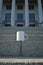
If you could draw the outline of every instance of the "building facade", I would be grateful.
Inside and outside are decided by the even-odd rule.
[[[41,26],[39,25],[43,24],[43,0],[0,0],[0,25],[4,26],[2,25],[7,26],[26,26],[24,27],[31,26]]]
[[[27,57],[36,57],[34,58],[39,57],[43,57],[43,0],[0,0],[0,58],[1,56],[4,57],[2,56],[6,57],[4,56],[10,57],[8,56],[20,57],[18,56]],[[18,43],[16,39],[17,31],[23,31],[28,37],[28,39],[24,40],[25,41],[20,43],[19,41]],[[22,49],[22,54],[21,51],[21,47]],[[23,43],[22,44],[22,45],[19,44]],[[26,39],[26,36],[25,37]]]

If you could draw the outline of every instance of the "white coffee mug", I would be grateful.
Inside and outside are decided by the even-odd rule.
[[[17,31],[16,37],[16,41],[24,41],[28,39],[28,35],[24,33],[26,32],[23,31]]]

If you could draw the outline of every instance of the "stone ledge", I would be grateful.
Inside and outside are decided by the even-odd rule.
[[[43,59],[39,59],[41,58],[37,59],[38,58],[34,59],[36,58],[32,59],[30,58],[31,59],[27,58],[24,57],[23,59],[23,57],[19,58],[20,57],[16,58],[3,58],[5,59],[1,58],[0,59],[0,63],[43,63]]]

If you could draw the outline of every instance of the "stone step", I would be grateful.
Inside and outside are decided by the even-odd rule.
[[[19,58],[11,58],[7,59],[9,58],[4,59],[6,58],[2,59],[4,58],[0,59],[0,65],[4,65],[2,64],[7,65],[43,65],[43,59],[37,58],[39,59],[33,58],[21,58],[17,57]]]
[[[21,56],[20,53],[21,55],[21,48],[22,48],[22,57],[43,57],[43,28],[37,28],[39,27],[35,28],[28,27],[26,28],[16,28],[12,27],[14,28],[11,27],[9,28],[0,28],[0,56],[8,56],[6,57],[13,56],[11,57],[15,56],[13,57],[20,56]],[[28,39],[23,42],[17,42],[16,39],[16,32],[18,31],[22,31],[23,30],[27,35],[28,33]],[[22,46],[21,45],[22,43]]]
[[[15,40],[16,42],[16,35],[14,34],[0,34],[0,40],[7,40],[5,41],[10,40]],[[43,34],[39,35],[38,34],[36,35],[37,34],[33,35],[32,34],[28,35],[28,37],[27,42],[28,40],[31,41],[43,41]]]
[[[33,32],[39,31],[38,32],[40,31],[43,32],[43,27],[25,27],[27,28],[23,27],[25,28],[21,27],[20,28],[18,27],[19,28],[15,27],[17,28],[13,27],[14,28],[10,27],[0,27],[0,33],[3,31],[7,32],[7,31],[11,33],[12,32],[21,31],[25,31],[30,32],[28,31]]]
[[[1,41],[6,40],[6,41],[9,40],[16,40],[16,39],[15,35],[3,35],[1,36],[0,34],[0,41],[3,40]]]
[[[35,41],[35,42],[39,41],[43,41],[43,36],[28,36],[28,41],[27,39],[28,43],[30,41]]]
[[[25,57],[43,57],[43,41],[26,41],[22,42],[22,56]],[[11,56],[9,57],[14,57],[18,56],[19,57],[21,53],[21,49],[20,51],[21,47],[21,42],[17,42],[13,40],[14,41],[10,41],[6,40],[8,41],[0,41],[0,56],[5,57],[3,56],[7,57]]]

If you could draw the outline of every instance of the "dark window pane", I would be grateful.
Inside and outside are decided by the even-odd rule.
[[[23,5],[17,5],[17,9],[20,10],[24,9],[23,8]]]
[[[30,10],[34,10],[34,5],[30,4],[29,7]]]
[[[42,8],[43,10],[43,6],[42,4]]]
[[[35,19],[35,15],[33,14],[29,14],[29,19],[30,21],[34,21]]]
[[[6,17],[5,17],[7,21],[11,21],[11,14],[6,14]]]
[[[6,5],[6,9],[9,10],[11,10],[11,5]]]
[[[23,20],[23,14],[17,14],[17,20]]]

